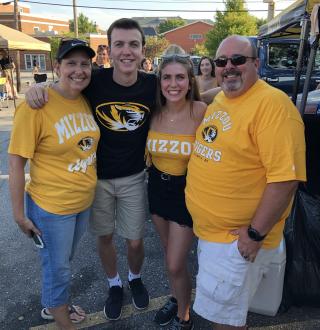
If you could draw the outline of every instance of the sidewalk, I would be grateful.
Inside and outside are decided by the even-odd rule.
[[[15,110],[14,104],[14,100],[9,100],[8,103],[9,107],[6,107],[6,102],[3,102],[0,107],[0,131],[4,132],[7,131],[11,131],[12,124]],[[17,99],[16,100],[16,106],[18,106],[23,100],[24,102],[24,94],[19,94],[19,98]]]

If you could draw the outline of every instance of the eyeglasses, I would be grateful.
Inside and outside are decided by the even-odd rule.
[[[102,49],[107,48],[107,45],[103,44],[102,44],[97,46],[99,47],[97,48],[104,48]]]
[[[241,55],[235,54],[228,58],[229,57],[220,57],[214,60],[215,65],[218,67],[224,67],[227,65],[228,61],[229,59],[231,63],[231,64],[235,66],[237,66],[242,65],[246,63],[247,59],[256,59],[256,57],[252,57]]]

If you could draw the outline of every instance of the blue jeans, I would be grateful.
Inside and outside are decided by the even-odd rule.
[[[27,216],[37,227],[41,231],[41,235],[44,242],[45,247],[39,250],[42,268],[42,297],[41,302],[44,307],[57,307],[69,303],[69,298],[71,275],[70,262],[73,256],[76,247],[81,237],[86,230],[89,217],[89,209],[76,214],[64,215],[59,215],[48,212],[36,205],[28,194],[26,196],[26,204]]]

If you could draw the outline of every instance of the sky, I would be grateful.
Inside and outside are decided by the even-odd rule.
[[[31,13],[48,17],[53,17],[67,19],[73,19],[72,3],[75,1],[77,6],[77,14],[82,13],[95,23],[102,29],[107,29],[112,22],[117,19],[123,17],[162,17],[179,16],[186,19],[209,19],[214,20],[215,14],[215,10],[224,10],[225,6],[222,0],[128,0],[119,0],[115,1],[103,0],[24,0],[19,3],[30,7]],[[251,14],[261,18],[267,18],[268,4],[263,2],[263,0],[247,0],[246,5]],[[284,9],[294,2],[293,0],[274,0],[275,4],[275,14]],[[98,8],[89,8],[91,7],[100,7]],[[52,4],[58,4],[57,6]]]

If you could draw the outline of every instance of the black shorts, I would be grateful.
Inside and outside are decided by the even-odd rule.
[[[180,176],[174,176],[161,172],[153,166],[149,169],[148,190],[149,209],[151,214],[155,214],[163,218],[177,223],[192,228],[193,224],[191,216],[187,209],[185,199],[185,194],[184,192],[186,184],[186,175]]]

